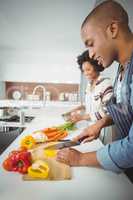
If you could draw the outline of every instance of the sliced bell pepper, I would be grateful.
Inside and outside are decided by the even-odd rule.
[[[49,173],[49,167],[47,163],[42,160],[38,160],[36,161],[32,164],[33,165],[29,167],[28,170],[28,175],[33,178],[39,178],[46,179],[48,177]]]
[[[35,139],[30,135],[26,136],[21,140],[21,147],[24,147],[28,149],[31,149],[36,143]]]
[[[44,153],[46,157],[55,157],[57,154],[57,150],[51,149],[44,149]]]

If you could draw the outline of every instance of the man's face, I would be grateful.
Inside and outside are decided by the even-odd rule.
[[[98,64],[102,64],[104,68],[110,66],[115,59],[115,54],[114,43],[110,35],[110,34],[107,33],[107,31],[102,29],[102,28],[95,25],[90,22],[85,25],[84,26],[81,30],[81,36],[84,43],[87,48],[88,48],[89,52],[89,56],[95,60],[99,61],[98,62]]]

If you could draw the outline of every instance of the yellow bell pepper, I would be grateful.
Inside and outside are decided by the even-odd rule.
[[[35,178],[39,178],[46,179],[48,177],[49,173],[49,167],[47,163],[42,160],[38,160],[36,161],[32,164],[33,165],[29,167],[28,170],[28,175],[31,177]]]
[[[24,147],[28,149],[31,149],[36,143],[35,139],[30,135],[26,136],[21,140],[21,147]]]
[[[44,149],[44,153],[46,157],[55,157],[57,153],[57,150],[51,149]]]

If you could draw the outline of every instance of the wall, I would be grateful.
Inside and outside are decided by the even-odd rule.
[[[85,48],[80,37],[80,27],[84,18],[87,14],[94,6],[95,0],[87,1],[89,0],[48,0],[11,0],[0,0],[0,25],[1,29],[0,38],[0,53],[1,57],[0,62],[0,80],[9,81],[43,82],[66,83],[79,83],[80,79],[80,72],[76,63],[76,56]]]
[[[50,100],[60,100],[60,95],[61,93],[65,93],[67,96],[63,97],[66,98],[63,100],[69,100],[68,96],[70,93],[74,94],[78,94],[79,92],[79,85],[77,84],[73,84],[51,83],[42,83],[36,84],[38,83],[20,82],[6,82],[5,86],[6,88],[6,98],[9,99],[14,99],[13,94],[15,91],[19,91],[19,92],[21,95],[20,99],[25,100],[29,97],[27,96],[33,94],[33,91],[35,87],[40,85],[44,87],[46,90],[46,92],[50,92]],[[42,88],[39,88],[39,86],[35,93],[36,94],[38,95],[40,99],[43,99],[43,95]],[[44,95],[48,96],[45,94],[44,94]],[[78,101],[78,96],[77,99]],[[75,100],[76,102],[76,97]]]
[[[5,83],[2,81],[0,81],[0,99],[6,98],[5,97]]]

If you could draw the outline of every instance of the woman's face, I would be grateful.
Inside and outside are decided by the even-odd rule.
[[[95,71],[94,67],[93,67],[91,63],[90,65],[90,63],[86,61],[86,63],[85,61],[82,65],[83,72],[86,78],[90,80],[94,80],[98,77],[99,73]]]

